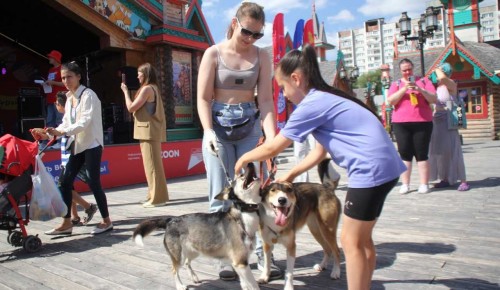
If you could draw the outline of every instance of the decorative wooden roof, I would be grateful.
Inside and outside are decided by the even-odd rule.
[[[425,67],[426,68],[425,75],[430,76],[436,67],[447,60],[454,52],[465,61],[466,61],[472,65],[474,70],[473,75],[473,79],[479,79],[481,74],[488,78],[495,84],[500,84],[500,78],[494,72],[500,69],[500,49],[487,43],[469,42],[471,41],[461,42],[457,37],[456,40],[449,43],[444,49],[431,51],[425,51],[424,57]],[[420,56],[417,51],[417,54],[408,55],[410,54],[400,55],[399,59],[395,60],[394,79],[399,79],[401,76],[400,72],[397,68],[397,64],[401,59],[406,58],[410,59],[414,64],[414,71],[420,71]]]
[[[189,48],[203,50],[214,44],[212,36],[210,32],[202,11],[201,6],[198,0],[192,0],[184,17],[184,22],[182,26],[168,24],[164,24],[154,27],[146,40],[148,44],[162,43],[166,43]],[[165,6],[161,6],[163,10]],[[162,10],[161,14],[164,15]]]
[[[147,44],[167,43],[176,46],[180,46],[199,50],[203,50],[214,44],[213,39],[201,9],[200,0],[166,0],[165,2],[161,0],[107,0],[105,8],[84,0],[80,1],[88,6],[128,33],[132,38],[139,39],[145,39]]]

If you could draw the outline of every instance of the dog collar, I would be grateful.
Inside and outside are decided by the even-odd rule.
[[[258,204],[250,204],[246,203],[243,201],[235,194],[233,189],[231,189],[231,190],[229,193],[229,197],[228,199],[232,201],[235,208],[236,208],[242,212],[258,212]]]
[[[233,203],[235,207],[236,208],[242,212],[258,212],[258,204],[248,204],[243,202],[239,200],[233,200]]]

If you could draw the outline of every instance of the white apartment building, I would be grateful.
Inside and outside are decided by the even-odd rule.
[[[488,6],[484,7],[480,7],[480,12],[481,34],[484,42],[486,42],[500,39],[500,16],[498,4],[496,5]]]
[[[382,63],[390,64],[391,70],[393,67],[393,59],[396,47],[399,53],[403,53],[413,51],[417,51],[418,41],[405,41],[404,37],[400,36],[399,23],[395,22],[391,23],[385,23],[384,18],[378,18],[364,22],[364,27],[358,29],[348,30],[338,32],[338,47],[343,53],[346,67],[358,66],[360,74],[373,70],[379,69]],[[480,7],[479,11],[481,16],[480,21],[482,29],[483,41],[500,40],[499,31],[499,19],[500,15],[497,5]],[[449,32],[446,11],[441,8],[438,15],[438,27],[431,38],[427,38],[424,47],[424,52],[428,50],[443,48],[449,41]],[[419,18],[412,18],[412,36],[417,36]]]

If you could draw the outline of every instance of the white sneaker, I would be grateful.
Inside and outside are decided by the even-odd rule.
[[[424,194],[429,192],[429,186],[426,184],[421,184],[418,189],[418,193],[420,193]]]
[[[410,190],[409,185],[405,184],[402,184],[399,191],[400,194],[407,194],[409,191]]]

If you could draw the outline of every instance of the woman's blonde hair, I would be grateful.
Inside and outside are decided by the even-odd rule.
[[[141,86],[143,86],[151,84],[158,86],[158,80],[156,70],[150,63],[144,63],[138,67],[138,72],[142,73],[144,77]]]
[[[256,20],[260,21],[264,26],[265,22],[265,17],[264,8],[256,3],[243,1],[237,11],[235,16],[240,22],[242,17],[249,17]],[[231,23],[228,28],[227,35],[227,39],[231,39],[232,35],[233,37],[234,30]]]

